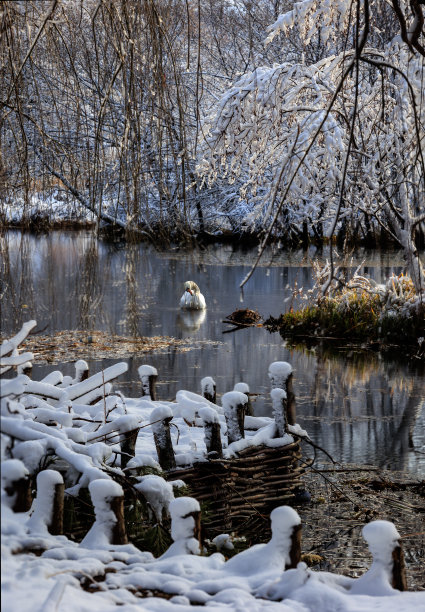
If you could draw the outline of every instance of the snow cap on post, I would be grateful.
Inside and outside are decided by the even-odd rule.
[[[400,544],[400,535],[393,523],[383,520],[376,520],[363,527],[362,534],[367,543],[373,558],[372,564],[368,571],[355,581],[350,590],[351,593],[381,596],[394,594],[394,588],[403,591],[407,589],[403,551]]]
[[[148,365],[143,365],[138,368],[138,372],[142,385],[142,396],[149,396],[152,401],[156,401],[156,383],[158,375],[157,369],[155,367]]]
[[[93,548],[97,548],[114,544],[127,544],[127,539],[125,528],[123,507],[124,495],[122,487],[110,478],[91,480],[89,487],[90,494],[94,508],[96,518],[95,522],[81,543],[82,547]]]
[[[37,495],[33,505],[34,511],[27,523],[27,525],[31,532],[42,533],[50,532],[54,535],[58,535],[63,533],[64,486],[63,476],[57,470],[42,470],[37,476]]]
[[[81,359],[82,360],[78,360],[75,364],[75,377],[73,381],[73,384],[75,384],[83,381],[87,379],[89,374],[89,367],[86,361]]]
[[[150,506],[159,524],[162,524],[164,510],[168,515],[170,503],[174,500],[174,490],[172,484],[168,482],[162,477],[153,474],[149,474],[139,478],[139,484],[134,485],[137,490],[141,492]]]
[[[297,512],[292,508],[288,506],[281,506],[274,509],[270,514],[272,535],[270,544],[275,545],[282,550],[285,560],[285,569],[295,568],[301,559],[301,520]]]
[[[180,497],[172,501],[169,506],[170,515],[172,520],[171,533],[173,541],[190,538],[194,536],[194,530],[195,522],[192,513],[200,512],[200,503],[194,498],[184,496],[186,497]]]
[[[7,459],[1,463],[1,478],[2,488],[6,491],[5,503],[15,512],[25,512],[29,510],[31,506],[31,494],[29,472],[23,462],[18,459]]]
[[[362,534],[368,545],[370,551],[373,556],[374,561],[388,562],[391,558],[392,551],[397,546],[400,539],[400,535],[393,523],[383,520],[377,520],[365,525],[362,530]]]
[[[166,552],[162,555],[161,559],[184,554],[200,555],[200,507],[199,503],[196,499],[189,497],[179,497],[171,502],[169,508],[171,519],[171,534],[173,543]]]
[[[250,392],[249,386],[247,383],[243,382],[239,382],[234,385],[234,389],[232,390],[240,392],[246,395],[248,399],[248,401],[245,407],[245,415],[248,416],[254,416],[254,413],[250,397],[249,390]]]
[[[213,378],[208,376],[201,379],[201,383],[202,395],[208,400],[213,403],[216,403],[216,384]]]
[[[289,363],[282,361],[277,361],[270,364],[269,367],[268,373],[271,383],[272,388],[284,388],[286,381],[290,375],[293,371],[292,367]]]

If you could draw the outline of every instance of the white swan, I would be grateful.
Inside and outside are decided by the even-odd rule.
[[[186,281],[184,285],[184,292],[180,300],[180,307],[184,309],[191,310],[202,310],[206,308],[206,304],[205,299],[196,283],[192,281]]]

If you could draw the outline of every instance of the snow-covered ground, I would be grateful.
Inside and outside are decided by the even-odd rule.
[[[2,373],[10,376],[1,380],[2,456],[1,530],[2,534],[2,608],[5,612],[98,611],[107,612],[119,606],[120,610],[185,611],[208,608],[212,610],[345,611],[383,610],[393,612],[425,609],[425,592],[400,592],[392,587],[393,555],[400,537],[393,524],[386,521],[374,521],[364,527],[363,534],[373,558],[371,569],[358,579],[309,569],[303,561],[291,569],[292,536],[301,520],[295,510],[286,506],[275,508],[271,514],[272,536],[268,544],[258,544],[226,560],[225,552],[233,546],[227,533],[216,538],[217,552],[209,556],[201,549],[196,530],[196,517],[201,507],[192,497],[175,497],[176,490],[182,483],[168,483],[159,475],[137,476],[135,487],[148,503],[156,520],[160,521],[164,513],[171,515],[171,547],[158,559],[131,544],[110,544],[118,519],[109,502],[123,495],[122,489],[112,476],[123,476],[142,466],[159,469],[157,447],[163,440],[162,422],[170,420],[177,466],[186,466],[196,461],[207,461],[203,423],[219,423],[223,435],[230,426],[234,441],[224,449],[224,457],[231,457],[244,448],[255,445],[283,446],[293,441],[293,435],[307,435],[298,426],[290,428],[279,419],[248,417],[246,423],[250,428],[245,439],[238,439],[237,424],[233,418],[234,406],[248,399],[240,390],[229,392],[221,407],[190,391],[178,391],[175,402],[159,402],[146,395],[141,398],[128,398],[112,392],[112,381],[125,370],[126,364],[119,363],[83,381],[86,365],[77,361],[75,378],[64,378],[59,371],[36,383],[20,372],[33,357],[31,353],[19,353],[19,345],[35,324],[29,321],[20,333],[0,347]],[[88,487],[97,519],[80,544],[49,532],[53,515],[52,506],[56,489],[64,480],[68,495],[76,495],[81,487]],[[37,495],[29,510],[17,511],[16,483],[36,474],[47,457],[58,458],[58,462],[39,472],[37,478]],[[270,374],[276,410],[285,393],[282,388],[291,370],[289,364],[277,363],[270,368]],[[123,472],[120,466],[120,438],[140,427],[134,455]],[[156,374],[153,368],[141,367],[141,378]],[[11,365],[18,368],[18,376],[12,376]],[[213,381],[208,379],[204,384],[210,391]],[[287,430],[280,436],[278,428]]]

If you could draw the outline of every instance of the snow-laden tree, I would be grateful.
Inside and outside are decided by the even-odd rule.
[[[288,39],[296,33],[308,52],[313,44],[319,57],[318,61],[306,61],[312,54],[288,54],[286,60],[278,64],[258,67],[239,78],[223,96],[204,127],[207,137],[200,170],[208,184],[223,178],[237,187],[246,214],[244,224],[257,230],[265,226],[264,244],[273,232],[298,238],[308,232],[316,238],[342,236],[345,240],[372,239],[382,230],[403,248],[409,273],[418,291],[425,288],[424,271],[414,242],[423,231],[425,192],[424,140],[425,108],[425,87],[424,53],[417,24],[423,17],[422,7],[414,1],[416,13],[411,18],[408,3],[393,1],[394,9],[383,25],[382,14],[383,3],[378,0],[346,0],[334,1],[306,0],[294,4],[292,10],[279,16],[268,30],[267,45],[280,36],[284,56]]]

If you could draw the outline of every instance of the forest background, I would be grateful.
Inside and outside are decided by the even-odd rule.
[[[334,240],[341,246],[364,243],[367,247],[397,245],[404,250],[407,269],[418,293],[424,288],[424,273],[418,252],[424,245],[425,198],[424,129],[424,4],[419,0],[356,0],[291,2],[283,0],[45,0],[1,3],[1,56],[2,104],[0,131],[0,214],[4,223],[32,224],[46,218],[88,219],[121,227],[128,236],[146,238],[163,245],[229,236],[262,242],[276,238],[282,245],[319,244]]]

